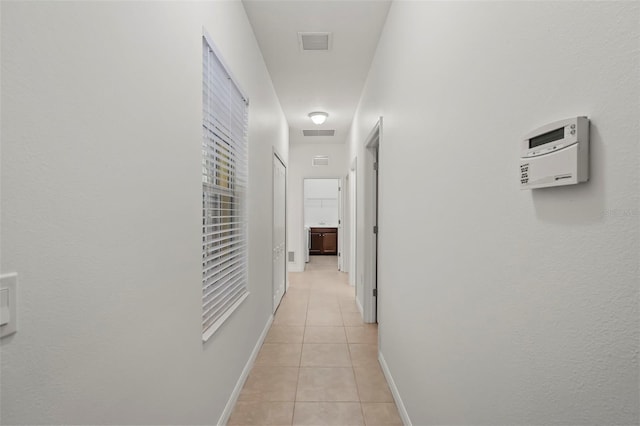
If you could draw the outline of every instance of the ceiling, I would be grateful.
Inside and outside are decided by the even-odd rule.
[[[341,1],[335,0],[282,0],[278,1],[264,0],[242,0],[259,45],[290,128],[290,143],[344,143],[351,124],[391,1],[371,0]],[[330,51],[302,51],[298,38],[298,32],[330,32],[332,40]],[[308,117],[308,113],[320,110],[330,114],[324,125],[314,125]],[[335,129],[335,137],[317,136],[303,136],[302,131],[308,129]]]

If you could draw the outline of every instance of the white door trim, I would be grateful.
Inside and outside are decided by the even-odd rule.
[[[357,177],[357,157],[354,157],[349,171],[349,238],[349,284],[357,288],[356,284],[357,280]]]
[[[339,189],[337,197],[338,197],[338,223],[337,227],[338,231],[337,240],[337,247],[338,269],[339,271],[342,264],[341,259],[341,251],[343,244],[344,214],[342,202],[342,196],[344,188],[344,178],[340,177],[336,177],[328,176],[324,177],[304,176],[302,188],[303,193],[302,197],[303,203],[303,225],[307,227],[307,213],[305,203],[306,198],[305,189],[305,181],[310,180],[329,180],[337,182]]]
[[[283,159],[273,147],[272,168],[272,247],[273,251],[272,254],[273,258],[272,265],[273,268],[272,273],[272,299],[273,301],[272,312],[276,311],[282,298],[276,301],[276,277],[275,262],[279,255],[283,260],[284,287],[283,296],[288,288],[288,268],[287,225],[287,166]],[[284,167],[284,181],[285,185],[284,192],[284,244],[276,244],[275,215],[276,189],[275,168],[275,159]]]
[[[338,236],[337,240],[338,262],[338,270],[344,273],[345,269],[343,261],[344,257],[344,245],[345,239],[343,234],[345,227],[344,213],[345,209],[344,197],[345,189],[345,181],[344,177],[339,179],[338,207]]]
[[[375,165],[375,170],[373,165],[377,162],[382,130],[382,118],[381,116],[365,141],[364,176],[364,252],[364,284],[363,289],[364,293],[363,320],[367,323],[377,323],[377,298],[373,292],[378,289],[377,274],[378,255],[377,244],[380,234],[378,228],[378,235],[374,234],[374,228],[378,223],[378,212],[377,174],[379,170],[379,164]]]
[[[350,247],[351,243],[351,216],[350,193],[350,183],[349,172],[342,179],[342,201],[343,211],[342,215],[343,219],[343,233],[344,235],[342,239],[341,258],[342,272],[349,273],[351,265],[350,260],[351,251]]]

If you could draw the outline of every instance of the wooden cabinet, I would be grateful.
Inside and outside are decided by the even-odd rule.
[[[337,255],[337,228],[311,228],[310,232],[311,236],[311,246],[309,252],[310,255]]]
[[[334,229],[334,232],[330,232],[324,233],[323,238],[323,254],[330,254],[337,255],[337,229]]]
[[[319,232],[313,230],[316,228],[312,228],[310,235],[311,242],[309,252],[310,255],[317,255],[322,254],[323,248],[323,235]]]

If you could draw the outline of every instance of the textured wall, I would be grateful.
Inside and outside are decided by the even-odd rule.
[[[271,260],[263,255],[271,251],[271,198],[272,145],[287,159],[288,128],[241,2],[2,2],[2,272],[19,272],[19,333],[2,341],[1,424],[216,424],[257,339],[271,314]],[[250,100],[250,296],[221,329],[203,346],[201,339],[201,213],[202,27],[207,29]]]
[[[441,424],[638,424],[638,371],[639,321],[638,302],[640,238],[639,173],[639,57],[640,4],[631,2],[395,2],[392,6],[350,135],[350,158],[357,155],[360,176],[364,140],[380,115],[385,116],[380,152],[380,346],[414,425]],[[591,120],[591,182],[579,186],[520,192],[518,172],[519,140],[525,133],[550,121],[586,114]]]

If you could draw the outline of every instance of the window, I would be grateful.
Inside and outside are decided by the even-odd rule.
[[[247,182],[248,178],[247,163],[247,116],[248,102],[217,54],[207,35],[203,39],[203,131],[202,154],[202,277],[203,301],[202,330],[204,342],[216,331],[248,295],[247,282]]]

